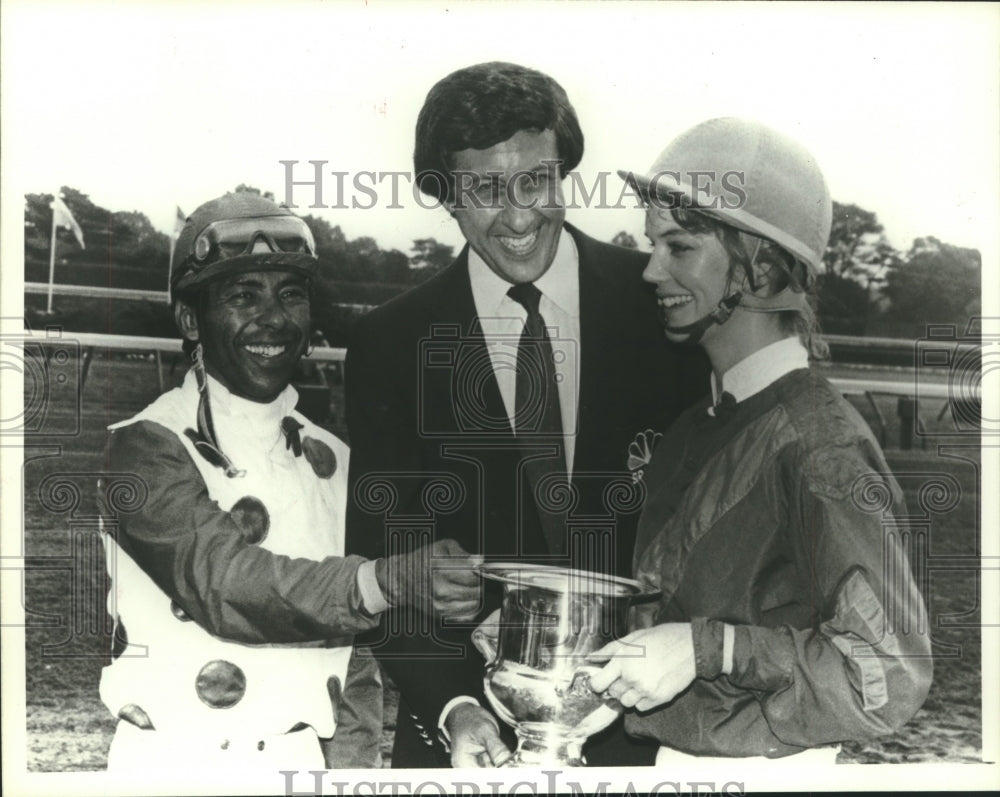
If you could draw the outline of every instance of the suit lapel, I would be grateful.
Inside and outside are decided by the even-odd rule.
[[[625,305],[616,299],[618,292],[615,280],[607,278],[605,271],[610,265],[602,263],[591,239],[567,223],[566,227],[574,239],[579,257],[580,328],[580,385],[577,410],[577,438],[572,471],[583,473],[595,467],[594,458],[601,458],[599,445],[609,426],[617,421],[613,409],[616,405],[614,391],[628,389],[626,385],[614,384],[615,378],[608,370],[608,364],[614,360],[615,325],[619,323],[618,308]],[[506,412],[477,316],[468,269],[468,249],[468,244],[443,276],[444,281],[431,314],[436,330],[449,326],[465,348],[462,355],[463,371],[471,363],[490,364],[477,370],[480,376],[473,391],[465,396],[481,402],[478,408],[484,418],[501,420],[489,433],[500,443],[519,442],[526,457],[536,457],[526,463],[524,487],[532,493],[526,497],[536,508],[541,529],[550,553],[556,555],[566,554],[567,512],[556,507],[557,501],[537,500],[538,489],[554,499],[559,490],[545,490],[555,469],[538,457],[543,451],[541,438],[516,438],[510,430]],[[468,436],[477,432],[451,420],[456,433]],[[441,406],[436,411],[454,414],[453,407]],[[432,394],[455,396],[453,385],[451,391]],[[447,324],[437,323],[436,319],[450,319]],[[622,453],[622,468],[626,460]]]
[[[428,396],[450,396],[450,401],[435,402],[435,406],[426,408],[437,418],[439,429],[449,429],[460,435],[490,434],[513,441],[513,434],[510,430],[505,407],[490,362],[490,356],[476,311],[468,270],[468,244],[444,273],[441,289],[435,293],[435,301],[429,314],[428,338],[445,359],[451,351],[450,367],[440,368],[440,378],[448,380],[447,385],[425,391]]]
[[[576,243],[579,256],[580,330],[580,370],[577,415],[577,438],[572,472],[583,471],[591,466],[589,451],[594,434],[605,428],[611,419],[609,412],[615,391],[627,389],[626,385],[613,384],[606,374],[608,359],[616,354],[607,351],[617,306],[614,295],[616,291],[614,282],[605,278],[598,259],[588,238],[571,226],[567,225]]]
[[[477,314],[468,269],[468,244],[449,269],[447,290],[441,291],[439,305],[435,312],[439,318],[458,318],[466,348],[462,356],[463,372],[478,374],[475,389],[471,392],[481,401],[480,413],[490,420],[490,430],[483,429],[503,448],[514,444],[520,449],[523,477],[520,481],[523,506],[521,517],[526,524],[523,533],[531,537],[531,528],[539,528],[549,554],[562,556],[566,551],[567,514],[563,505],[565,492],[559,489],[558,482],[565,483],[564,458],[559,457],[558,464],[553,464],[554,458],[563,452],[564,440],[551,441],[537,436],[516,437],[512,431]],[[511,462],[509,448],[506,454],[501,450],[491,460]],[[524,518],[525,512],[537,514],[538,526]],[[455,431],[462,433],[467,431],[460,426]]]

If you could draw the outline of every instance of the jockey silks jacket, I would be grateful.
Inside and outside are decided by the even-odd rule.
[[[686,411],[660,440],[643,476],[648,492],[639,525],[634,566],[639,581],[663,591],[660,600],[636,612],[639,627],[668,622],[692,622],[698,678],[672,702],[644,714],[628,713],[626,730],[694,755],[781,757],[809,748],[893,732],[914,715],[927,695],[932,669],[927,614],[904,551],[906,511],[900,490],[865,422],[826,380],[807,369],[797,369],[736,405],[710,416],[706,403]],[[732,674],[723,675],[723,622],[736,626]]]
[[[199,391],[191,372],[181,387],[165,394],[133,418],[111,427],[109,471],[138,477],[139,497],[134,506],[119,508],[105,531],[111,587],[109,606],[128,638],[128,647],[103,671],[101,697],[115,716],[127,705],[139,706],[157,731],[224,736],[284,733],[301,724],[311,725],[321,738],[351,738],[350,745],[376,749],[381,727],[381,695],[372,658],[352,659],[352,635],[377,623],[364,609],[356,580],[361,557],[343,557],[348,449],[341,441],[294,411],[297,395],[290,386],[270,405],[235,398],[215,380],[209,380],[214,425],[221,448],[241,473],[232,479],[195,449]],[[375,763],[360,752],[358,758],[340,759],[342,765],[369,766]]]

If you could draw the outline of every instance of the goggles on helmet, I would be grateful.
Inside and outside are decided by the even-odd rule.
[[[267,216],[216,221],[210,224],[201,231],[194,242],[193,260],[203,265],[218,261],[255,253],[258,241],[263,241],[273,253],[300,253],[315,257],[316,253],[314,238],[308,226],[302,219],[295,216]]]

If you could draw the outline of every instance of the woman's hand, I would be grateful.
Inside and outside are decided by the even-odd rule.
[[[646,711],[671,700],[694,680],[697,672],[690,623],[666,623],[633,632],[589,655],[588,660],[608,660],[607,665],[590,675],[590,686],[598,693],[606,693],[615,698],[624,706]]]

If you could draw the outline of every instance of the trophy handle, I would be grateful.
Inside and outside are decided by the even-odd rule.
[[[473,643],[487,662],[491,663],[496,659],[499,631],[500,611],[496,610],[474,629],[471,635]]]

